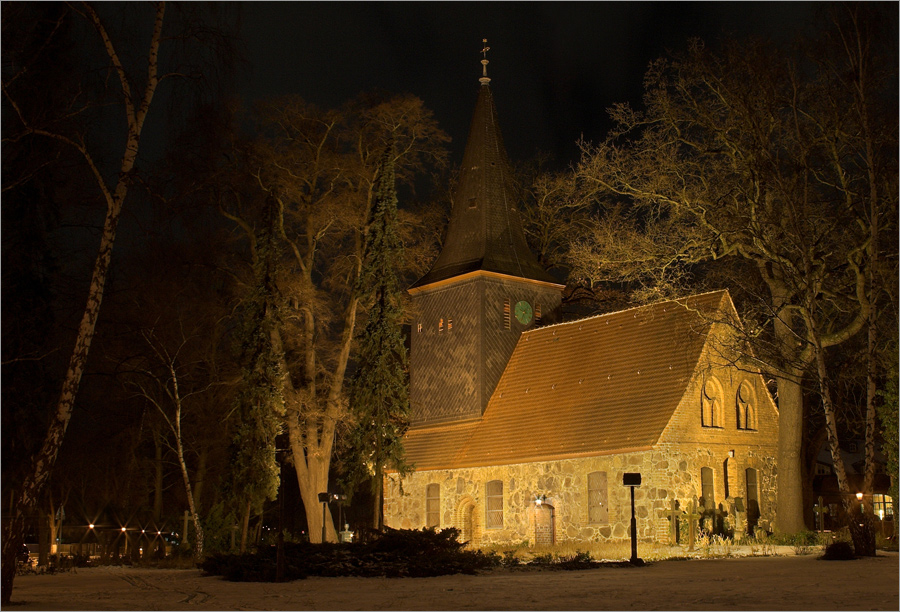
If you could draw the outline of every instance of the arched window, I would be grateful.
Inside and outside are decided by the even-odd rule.
[[[743,381],[738,388],[736,399],[737,417],[737,425],[738,429],[752,430],[756,429],[756,400],[752,385],[747,381]]]
[[[721,386],[715,378],[710,377],[704,383],[701,395],[701,415],[703,427],[722,427],[722,393]]]
[[[486,483],[486,509],[485,526],[489,529],[501,529],[503,526],[503,488],[502,481],[497,480]]]
[[[589,522],[593,524],[608,524],[608,497],[607,476],[606,472],[597,472],[588,473],[588,510]]]
[[[431,527],[436,528],[440,527],[440,485],[437,483],[433,483],[426,486],[426,527]]]

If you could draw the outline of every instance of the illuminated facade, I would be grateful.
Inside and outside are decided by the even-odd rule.
[[[740,533],[769,526],[774,518],[777,410],[759,373],[737,367],[728,347],[729,328],[738,320],[728,292],[720,291],[565,323],[557,322],[563,287],[543,270],[526,244],[488,78],[483,75],[444,248],[431,270],[410,289],[414,313],[410,360],[412,426],[405,439],[407,458],[416,471],[404,478],[402,495],[395,474],[385,476],[384,524],[398,528],[458,527],[464,539],[478,545],[526,542],[534,544],[626,538],[630,516],[630,492],[622,484],[623,473],[640,472],[644,481],[636,491],[639,537],[664,542],[673,537],[669,517],[694,509],[695,518],[711,531]]]

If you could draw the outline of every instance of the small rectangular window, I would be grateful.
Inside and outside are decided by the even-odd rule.
[[[421,322],[420,321],[417,325],[417,332],[421,333],[422,331],[422,327],[423,327]]]
[[[452,319],[449,319],[448,317],[447,324],[447,330],[449,331],[452,329],[453,323]]]
[[[469,197],[468,205],[470,209],[473,209],[477,207],[477,198],[475,197],[471,197],[470,199]]]
[[[503,313],[503,328],[507,330],[511,329],[510,328],[510,301],[508,298],[504,300]]]
[[[500,480],[491,481],[486,484],[486,513],[485,524],[488,529],[499,529],[503,527],[503,486]]]
[[[588,474],[588,508],[589,522],[595,524],[608,524],[608,497],[607,476],[606,472],[592,472]]]
[[[444,328],[444,320],[442,317],[439,321],[439,332],[443,332]]]
[[[437,483],[433,483],[426,486],[426,527],[436,528],[440,527],[440,485]]]
[[[715,506],[715,502],[713,476],[713,470],[708,467],[701,467],[701,498],[700,502],[703,508],[707,510],[712,510]]]
[[[893,504],[892,497],[884,494],[873,494],[873,501],[874,509],[876,517],[877,515],[882,521],[886,515],[888,517],[893,517]]]
[[[539,303],[535,303],[534,314],[535,318],[535,322],[536,324],[540,324],[541,320],[541,307]]]

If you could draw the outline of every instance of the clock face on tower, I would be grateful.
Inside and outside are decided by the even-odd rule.
[[[531,322],[533,314],[533,310],[530,304],[526,301],[520,301],[515,305],[515,309],[514,311],[516,319],[523,325],[527,325]]]

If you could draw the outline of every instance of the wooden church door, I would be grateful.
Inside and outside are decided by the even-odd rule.
[[[545,503],[535,507],[535,542],[536,546],[551,546],[555,544],[555,512],[553,506]]]

